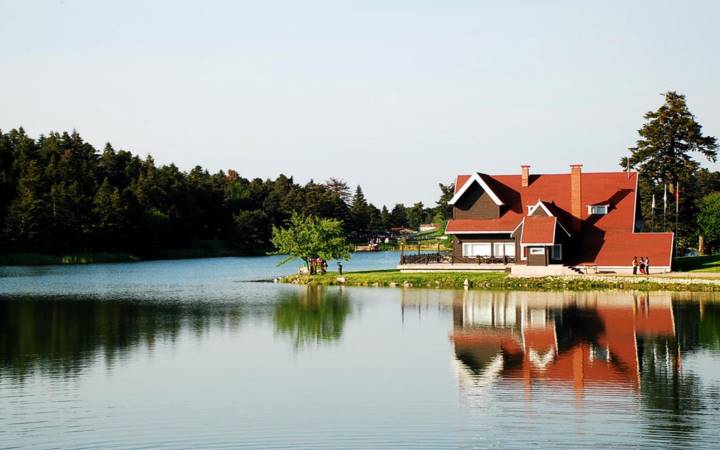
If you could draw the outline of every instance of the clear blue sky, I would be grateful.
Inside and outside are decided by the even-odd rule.
[[[22,126],[33,136],[53,130],[77,129],[89,142],[101,148],[105,142],[188,169],[197,164],[214,170],[234,168],[244,177],[273,177],[282,172],[301,182],[338,177],[363,186],[369,200],[380,205],[420,200],[431,205],[438,196],[437,183],[450,181],[457,172],[516,173],[524,162],[534,171],[561,172],[577,161],[590,171],[617,170],[617,161],[634,142],[644,112],[661,104],[660,93],[672,89],[684,93],[707,134],[720,136],[720,26],[720,2],[712,1],[398,1],[151,1],[0,1],[0,129]]]

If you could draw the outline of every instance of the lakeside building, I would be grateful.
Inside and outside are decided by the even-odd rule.
[[[583,173],[581,164],[573,164],[567,174],[530,174],[530,166],[523,165],[518,175],[490,175],[479,173],[456,176],[455,193],[449,203],[453,206],[453,215],[444,232],[454,238],[451,257],[436,261],[462,266],[465,271],[473,265],[487,270],[504,266],[513,266],[513,272],[532,274],[559,274],[579,272],[631,273],[633,257],[649,257],[652,273],[669,272],[671,268],[673,243],[673,232],[644,232],[640,214],[637,172],[617,172]]]

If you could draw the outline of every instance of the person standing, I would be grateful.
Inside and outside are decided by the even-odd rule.
[[[645,258],[641,256],[639,264],[639,269],[641,274],[645,274]]]
[[[637,256],[634,256],[632,260],[632,273],[633,275],[637,275],[638,265],[638,260]]]
[[[650,261],[649,257],[646,256],[645,259],[645,268],[646,274],[650,275]]]
[[[338,272],[341,277],[343,273],[343,266],[341,262],[339,260],[337,263],[338,268]]]

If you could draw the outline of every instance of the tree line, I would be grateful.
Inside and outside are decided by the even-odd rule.
[[[0,133],[0,247],[6,251],[57,253],[69,251],[119,251],[148,256],[160,249],[189,248],[199,241],[220,241],[228,243],[237,254],[258,254],[272,250],[271,238],[273,226],[281,226],[295,213],[340,220],[344,230],[351,239],[360,241],[373,234],[385,232],[391,227],[417,228],[421,223],[446,219],[448,209],[446,203],[433,207],[426,207],[421,203],[380,208],[367,201],[360,185],[354,191],[342,180],[332,178],[323,183],[309,182],[303,186],[284,174],[274,179],[243,178],[234,170],[211,173],[199,166],[185,172],[173,164],[157,165],[151,155],[144,158],[124,150],[116,150],[109,142],[100,152],[75,132],[51,133],[33,139],[21,128]],[[452,192],[452,185],[441,185],[443,192]]]

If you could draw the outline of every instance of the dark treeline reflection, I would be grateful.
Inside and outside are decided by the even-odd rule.
[[[106,365],[112,367],[113,363],[141,347],[153,350],[156,342],[174,342],[181,333],[189,331],[200,337],[213,328],[239,329],[246,320],[253,318],[270,321],[274,317],[275,328],[280,336],[290,337],[296,349],[310,343],[322,343],[339,339],[350,310],[349,303],[338,292],[325,294],[323,290],[310,289],[284,292],[273,304],[225,303],[193,303],[156,301],[104,300],[77,298],[28,297],[7,299],[0,298],[0,378],[10,377],[21,381],[35,372],[46,376],[69,377],[78,375],[99,357],[103,357]]]
[[[705,350],[720,351],[720,304],[712,304],[675,302],[672,307],[675,324],[675,336],[657,336],[650,339],[638,337],[638,358],[640,367],[642,400],[651,410],[670,412],[661,423],[651,416],[648,425],[652,432],[663,433],[676,436],[691,433],[699,428],[698,414],[710,405],[716,405],[720,399],[717,389],[708,391],[696,374],[683,369],[683,360],[695,352]]]

